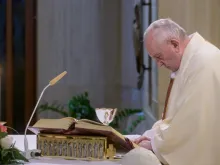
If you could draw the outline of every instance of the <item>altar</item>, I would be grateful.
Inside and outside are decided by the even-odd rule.
[[[31,159],[29,163],[26,164],[29,165],[58,165],[62,164],[69,165],[75,164],[73,165],[81,165],[90,163],[88,164],[92,165],[120,165],[120,159],[111,161],[106,160],[94,161],[89,161],[71,160],[67,160],[59,158],[41,157],[36,159]],[[16,143],[15,142],[15,147],[16,147],[22,151],[24,151],[24,135],[9,135],[13,137]],[[29,146],[29,149],[36,149],[37,145],[37,136],[35,135],[27,135],[28,142]],[[141,135],[126,135],[126,137],[132,140],[140,136]]]

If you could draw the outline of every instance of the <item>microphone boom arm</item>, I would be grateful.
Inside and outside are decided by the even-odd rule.
[[[24,156],[28,159],[32,157],[36,157],[35,156],[40,154],[40,152],[39,151],[35,149],[36,150],[29,150],[28,147],[28,142],[26,134],[27,134],[27,130],[34,115],[37,109],[39,103],[45,91],[49,86],[53,86],[54,85],[68,73],[65,71],[63,72],[49,82],[49,84],[43,89],[37,102],[34,109],[28,122],[25,129],[24,136]]]
[[[41,93],[41,94],[35,107],[33,112],[32,113],[32,114],[27,124],[24,135],[24,150],[26,154],[28,150],[28,141],[26,136],[27,130],[34,115],[36,110],[37,110],[38,105],[46,89],[50,86],[52,85],[48,84],[43,90]]]

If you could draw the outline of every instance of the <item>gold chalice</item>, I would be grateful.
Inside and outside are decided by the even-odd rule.
[[[95,109],[96,113],[97,117],[98,117],[99,121],[105,125],[108,125],[113,121],[117,111],[117,108],[113,109],[114,108],[97,108]]]

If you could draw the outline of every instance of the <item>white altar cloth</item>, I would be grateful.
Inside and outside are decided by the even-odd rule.
[[[120,165],[120,160],[110,161],[104,160],[106,161],[87,161],[71,160],[67,160],[58,158],[54,158],[42,157],[41,158],[35,159],[31,159],[29,163],[26,164],[29,165],[63,165],[61,164],[68,165],[82,165],[90,163],[88,164],[90,165]],[[24,151],[24,135],[9,135],[12,136],[14,138],[15,142],[15,147],[16,147],[22,151]],[[28,142],[29,148],[30,149],[36,149],[36,135],[27,135]],[[140,136],[141,135],[127,135],[125,136],[132,140]]]
[[[69,165],[87,165],[85,164],[94,165],[120,165],[120,160],[114,161],[86,161],[72,160],[68,160],[52,158],[51,159],[47,158],[43,158],[39,160],[31,160],[31,162],[26,165],[30,165],[28,164],[33,165],[62,165],[60,164]]]

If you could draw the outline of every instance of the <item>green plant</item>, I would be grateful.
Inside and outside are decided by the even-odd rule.
[[[55,112],[59,114],[64,117],[68,117],[69,115],[67,111],[65,110],[64,106],[60,105],[56,102],[55,102],[50,105],[50,104],[46,102],[47,103],[41,104],[38,108],[38,112],[41,113],[46,111],[50,111]]]
[[[96,116],[95,109],[90,105],[90,101],[88,98],[88,92],[83,92],[85,93],[75,96],[72,97],[68,104],[68,110],[65,109],[64,106],[61,105],[56,102],[52,103],[53,104],[45,103],[43,104],[38,107],[38,112],[40,113],[46,111],[50,111],[58,113],[62,116],[66,117],[70,116],[77,119],[85,119],[96,120]]]
[[[77,96],[73,96],[71,100],[70,100],[68,105],[69,109],[69,115],[77,119],[85,119],[96,120],[96,113],[94,108],[90,105],[90,101],[88,97],[88,92],[86,92],[82,94]]]
[[[41,104],[38,108],[38,112],[40,113],[46,111],[52,111],[60,114],[61,116],[66,117],[70,116],[71,117],[78,119],[82,119],[97,120],[95,109],[91,106],[89,98],[88,92],[84,92],[83,94],[77,95],[72,97],[68,104],[68,110],[65,109],[64,106],[60,105],[56,102],[52,103],[51,105],[47,103]],[[111,124],[110,122],[110,126],[121,132],[120,130],[120,122],[124,121],[127,118],[135,114],[142,113],[142,109],[129,109],[125,108],[127,109],[118,109],[115,118]],[[145,116],[141,114],[136,120],[132,121],[131,125],[129,125],[128,129],[122,131],[123,134],[128,134],[134,131],[135,128],[144,120],[145,120]]]
[[[22,154],[22,152],[15,147],[13,143],[13,138],[10,136],[8,136],[7,129],[8,128],[0,124],[0,163],[1,165],[6,164],[23,164],[28,161]]]

